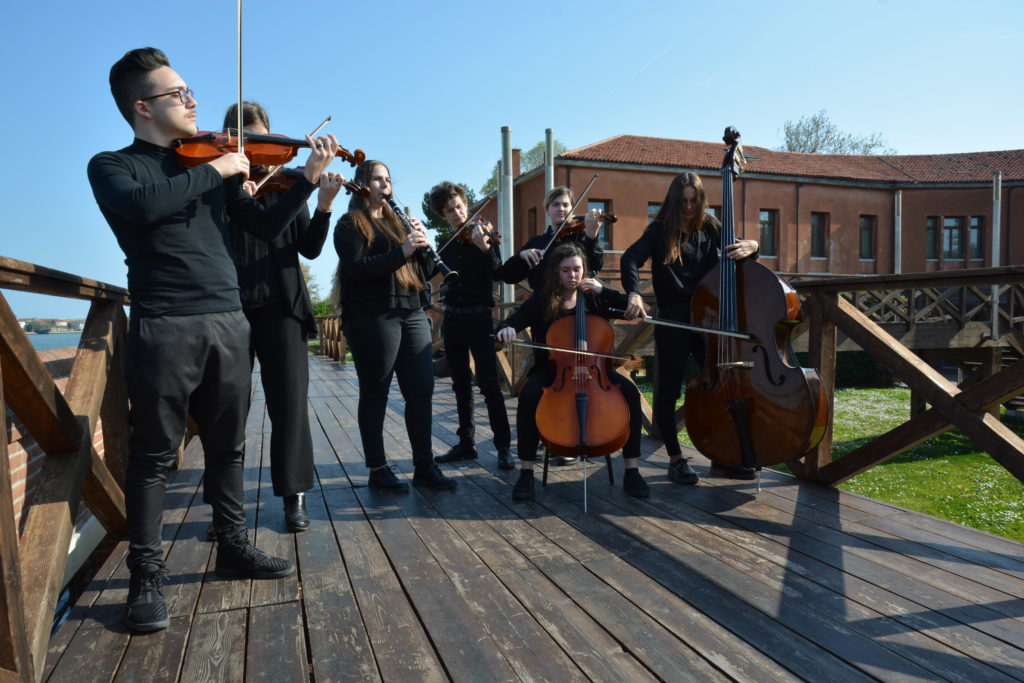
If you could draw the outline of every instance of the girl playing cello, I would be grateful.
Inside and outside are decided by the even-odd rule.
[[[617,317],[609,309],[625,307],[626,298],[622,293],[606,288],[596,279],[584,276],[585,252],[577,242],[566,242],[552,250],[541,288],[504,321],[495,336],[501,343],[512,344],[517,332],[530,327],[535,344],[546,344],[548,327],[557,319],[573,313],[583,298],[588,313],[606,318]],[[535,362],[529,378],[519,395],[517,410],[518,449],[521,463],[520,476],[513,489],[513,500],[525,500],[533,497],[535,455],[539,437],[535,414],[545,387],[552,384],[555,378],[548,361],[548,350],[535,349]],[[636,386],[615,372],[608,374],[610,381],[619,387],[629,409],[629,434],[623,449],[625,468],[623,487],[626,493],[635,497],[648,497],[649,489],[639,472],[638,463],[640,452],[641,422],[640,396]]]

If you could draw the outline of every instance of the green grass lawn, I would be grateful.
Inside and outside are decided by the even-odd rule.
[[[951,430],[842,483],[839,488],[1016,540],[1024,542],[1024,485],[986,454],[977,450],[972,441],[957,430]],[[834,410],[833,455],[839,457],[909,419],[910,389],[887,389],[841,389],[836,392]],[[1024,422],[1009,420],[1005,423],[1019,435],[1024,436]],[[684,431],[679,440],[691,445]],[[783,465],[774,469],[789,471]]]

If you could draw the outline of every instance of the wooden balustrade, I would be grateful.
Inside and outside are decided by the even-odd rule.
[[[0,298],[0,416],[8,406],[46,454],[38,488],[23,511],[24,529],[19,539],[12,515],[10,466],[0,467],[0,509],[8,510],[0,518],[0,678],[29,681],[41,678],[52,621],[76,518],[82,500],[111,534],[125,534],[123,476],[127,461],[127,395],[120,365],[128,326],[123,307],[129,303],[128,292],[122,288],[0,256],[0,287],[92,301],[65,393],[59,392],[1,293]],[[105,456],[101,460],[93,445],[93,435],[101,415]],[[7,453],[6,430],[0,430],[0,452]]]

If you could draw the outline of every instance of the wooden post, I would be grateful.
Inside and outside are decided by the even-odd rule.
[[[817,447],[803,458],[803,467],[793,468],[799,476],[813,478],[820,469],[832,461],[832,432],[835,386],[837,349],[837,330],[834,322],[825,315],[825,308],[819,298],[826,298],[835,305],[839,296],[837,293],[816,293],[804,302],[804,311],[810,318],[808,353],[808,364],[817,370],[829,405],[829,418],[825,433]]]
[[[3,398],[3,376],[0,370],[0,452],[3,456],[0,466],[0,618],[0,670],[17,674],[26,681],[35,679],[26,636],[27,632],[18,555],[18,537],[13,515],[13,499],[10,466],[7,455],[8,451],[5,404]]]

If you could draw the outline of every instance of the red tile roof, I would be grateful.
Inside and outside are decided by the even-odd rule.
[[[930,155],[848,155],[791,153],[744,145],[745,154],[759,158],[749,160],[747,173],[813,177],[894,183],[958,183],[991,182],[994,170],[1002,170],[1004,180],[1024,180],[1024,150]],[[566,152],[560,158],[579,160],[716,170],[721,167],[725,147],[723,143],[704,142],[628,135],[620,135]]]

